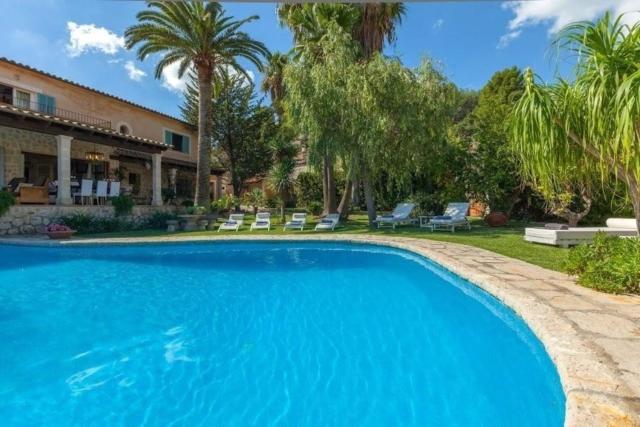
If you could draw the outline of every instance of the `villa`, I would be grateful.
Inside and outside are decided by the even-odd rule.
[[[192,199],[197,159],[197,129],[184,121],[123,99],[5,58],[0,58],[0,187],[8,186],[15,191],[20,183],[24,187],[40,187],[42,191],[23,190],[24,200],[20,200],[20,190],[15,194],[20,204],[70,206],[79,201],[72,196],[79,190],[82,179],[103,180],[121,183],[122,193],[131,195],[138,205],[159,207],[163,204],[163,190],[171,189],[178,199]],[[216,199],[223,194],[223,170],[211,169],[211,196]]]

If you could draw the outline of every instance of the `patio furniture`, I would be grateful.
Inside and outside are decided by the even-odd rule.
[[[45,185],[40,186],[36,186],[32,184],[24,183],[19,183],[16,188],[17,196],[17,200],[18,204],[42,204],[49,205],[49,192],[48,183],[45,182]]]
[[[299,229],[300,231],[304,230],[304,228],[306,221],[306,213],[293,213],[291,221],[285,223],[284,228],[283,226],[283,231],[289,229]]]
[[[97,182],[95,195],[93,197],[97,205],[106,204],[108,182],[104,180],[102,180]]]
[[[415,222],[410,217],[412,212],[415,207],[415,203],[399,203],[396,207],[391,214],[383,215],[377,217],[375,221],[380,229],[385,226],[390,226],[395,229],[396,225],[406,224]]]
[[[430,224],[429,223],[434,216],[432,215],[420,215],[419,218],[419,224],[420,228],[431,228]]]
[[[469,207],[469,202],[456,202],[454,203],[449,203],[443,215],[439,216],[435,216],[430,220],[429,225],[431,231],[440,230],[444,230],[454,232],[456,228],[464,227],[470,230],[470,224],[466,217]]]
[[[250,231],[257,230],[270,230],[271,223],[270,220],[270,212],[260,212],[256,214],[255,221],[251,224]]]
[[[592,243],[594,238],[597,233],[604,233],[610,236],[626,237],[637,236],[636,220],[632,218],[608,218],[605,227],[571,227],[556,225],[549,225],[549,227],[541,228],[534,227],[526,228],[524,239],[529,242],[558,246],[565,248],[579,244]]]
[[[340,214],[335,213],[333,214],[329,214],[322,218],[315,228],[315,231],[333,231],[339,222],[340,218]]]
[[[93,192],[93,180],[83,179],[81,182],[81,187],[80,192],[73,193],[74,201],[79,198],[82,205],[84,205],[86,200],[90,204],[92,200]]]
[[[242,225],[244,220],[244,214],[240,213],[241,214],[230,214],[229,219],[220,225],[218,229],[218,232],[225,230],[226,231],[235,231],[237,232]]]

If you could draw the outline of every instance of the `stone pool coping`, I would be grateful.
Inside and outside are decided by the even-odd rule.
[[[482,249],[458,244],[406,237],[359,235],[258,235],[252,236],[227,234],[218,236],[173,236],[122,238],[78,239],[61,242],[30,238],[0,239],[0,243],[55,246],[62,245],[115,244],[203,241],[324,241],[378,244],[408,250],[428,258],[490,293],[521,316],[542,342],[557,368],[567,400],[565,426],[640,426],[640,297],[604,294],[578,286],[571,277]]]

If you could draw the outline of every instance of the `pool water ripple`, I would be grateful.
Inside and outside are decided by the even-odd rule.
[[[488,294],[421,257],[400,250],[355,244],[283,242],[271,243],[178,244],[68,248],[0,247],[0,389],[0,418],[4,425],[179,425],[184,426],[239,425],[348,426],[358,425],[509,426],[562,426],[565,400],[556,369],[539,341],[519,317]]]

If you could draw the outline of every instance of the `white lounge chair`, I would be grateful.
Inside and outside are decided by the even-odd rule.
[[[306,223],[306,213],[293,213],[291,221],[286,222],[283,228],[283,231],[289,229],[295,229],[304,230],[304,227]]]
[[[414,222],[410,217],[412,212],[415,207],[415,203],[399,203],[396,207],[391,214],[378,216],[375,221],[379,227],[377,228],[382,228],[384,226],[390,226],[395,229],[396,225],[405,224]]]
[[[219,232],[223,230],[230,231],[238,231],[243,224],[244,218],[244,214],[230,214],[229,219],[220,225],[218,231]]]
[[[580,244],[591,243],[598,232],[602,232],[612,236],[637,236],[636,219],[614,218],[609,218],[606,222],[606,227],[576,227],[563,229],[535,228],[526,228],[524,239],[530,242],[559,246],[565,248]]]
[[[449,203],[443,215],[434,217],[429,221],[428,226],[432,231],[437,230],[446,230],[454,232],[456,228],[464,227],[465,228],[470,229],[470,224],[466,217],[469,207],[469,202],[458,202],[456,203]]]
[[[91,203],[93,194],[93,180],[87,179],[82,179],[80,192],[73,193],[74,201],[79,198],[82,205],[84,205],[86,200],[89,203]]]
[[[333,231],[339,222],[340,218],[340,214],[334,213],[336,214],[329,214],[322,218],[315,228],[315,231]]]
[[[94,200],[95,200],[97,205],[106,204],[108,182],[104,180],[101,180],[97,182],[96,187],[96,192],[94,196]]]
[[[251,224],[250,231],[257,230],[270,230],[271,223],[270,220],[270,212],[260,212],[256,214],[255,221]]]

